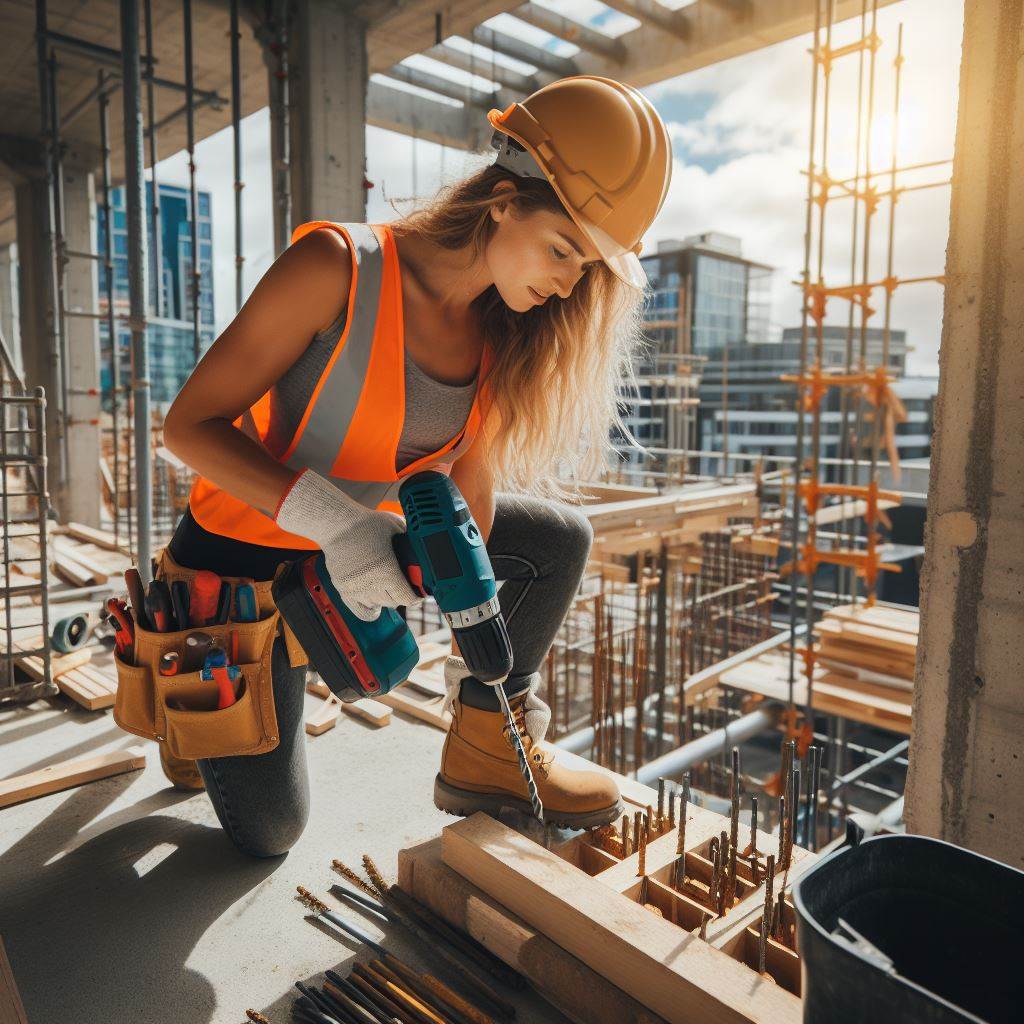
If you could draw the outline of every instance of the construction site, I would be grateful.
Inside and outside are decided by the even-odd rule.
[[[900,0],[447,0],[0,0],[0,451],[3,515],[0,632],[0,1024],[61,1022],[405,1024],[1021,1021],[1024,942],[1024,473],[1024,84],[1022,0],[966,0],[963,10],[954,147],[938,159],[902,145],[905,93],[915,74]],[[750,258],[713,223],[659,223],[659,238],[642,246],[644,346],[618,396],[625,425],[603,470],[582,482],[575,511],[593,536],[580,582],[540,668],[536,694],[551,710],[542,744],[524,735],[499,684],[519,804],[443,811],[434,777],[465,711],[449,690],[453,639],[470,667],[476,653],[436,574],[415,607],[386,608],[406,639],[389,683],[341,688],[293,617],[282,576],[215,580],[210,617],[197,617],[198,580],[167,547],[204,483],[180,454],[168,415],[179,389],[249,297],[260,275],[310,221],[363,226],[380,192],[367,172],[380,131],[411,145],[413,190],[426,153],[493,155],[492,117],[563,78],[597,75],[657,95],[659,86],[785,44],[804,81],[789,245],[803,260],[796,272]],[[249,856],[224,834],[239,807],[206,791],[215,772],[283,750],[307,767],[308,815],[287,845]],[[573,829],[541,806],[552,765],[602,778],[621,795],[613,821]],[[925,293],[939,314],[937,384],[912,377],[900,297]],[[920,265],[900,245],[921,194],[949,207],[949,238]],[[247,750],[188,721],[252,715]],[[301,730],[286,738],[271,653],[301,703]],[[222,139],[219,193],[202,186],[203,142]],[[247,166],[246,131],[266,113],[270,157]],[[197,625],[231,643],[187,665]],[[799,319],[774,331],[780,277]],[[505,583],[496,571],[482,591],[498,621]],[[202,780],[178,786],[167,765],[199,762]],[[263,262],[252,237],[264,230],[274,249]],[[182,655],[159,637],[179,629]],[[368,644],[351,665],[374,664]]]

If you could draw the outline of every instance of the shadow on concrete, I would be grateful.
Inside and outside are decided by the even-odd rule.
[[[96,825],[104,830],[62,855],[84,826],[127,790],[133,777],[123,776],[80,789],[19,841],[0,860],[3,895],[0,901],[0,928],[30,1021],[80,1020],[85,1021],[187,1021],[202,1024],[215,1020],[216,996],[212,982],[185,962],[204,933],[233,903],[264,881],[285,859],[255,860],[238,853],[220,830],[160,814],[145,815],[164,794],[156,794]]]
[[[22,766],[14,773],[14,777],[31,773],[40,769],[70,761],[83,756],[96,749],[125,736],[125,732],[118,727],[114,727],[92,735],[78,743],[61,747],[59,751],[52,751],[35,762]]]

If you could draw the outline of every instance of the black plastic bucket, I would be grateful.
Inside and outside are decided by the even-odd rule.
[[[1024,1023],[1024,872],[942,841],[916,836],[877,836],[827,855],[794,886],[805,1024],[859,1024],[984,1022],[988,1024]],[[857,933],[884,956],[878,956],[867,947],[855,947],[834,933],[838,928],[845,937]]]

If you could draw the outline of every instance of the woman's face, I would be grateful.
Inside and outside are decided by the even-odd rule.
[[[485,257],[496,288],[506,304],[516,312],[525,312],[548,301],[551,295],[568,298],[573,288],[590,267],[601,261],[597,251],[565,212],[544,210],[525,212],[510,203],[490,210],[496,227],[485,249]]]

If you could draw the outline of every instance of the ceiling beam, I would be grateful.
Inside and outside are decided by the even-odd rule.
[[[686,12],[688,8],[673,11],[655,0],[601,0],[605,5],[621,13],[626,14],[641,22],[645,22],[665,32],[682,39],[688,39],[693,27]]]
[[[383,73],[387,77],[398,80],[478,108],[486,110],[496,107],[503,109],[513,102],[514,97],[505,90],[484,90],[443,77],[406,64],[398,64]]]
[[[376,81],[369,81],[367,89],[367,124],[463,150],[483,150],[488,147],[493,130],[483,115],[474,107],[449,105]]]
[[[424,55],[452,67],[497,83],[523,96],[528,95],[540,88],[541,83],[536,76],[525,75],[488,58],[475,57],[471,54],[447,43],[442,43],[424,51]]]
[[[752,6],[749,16],[738,18],[714,5],[710,0],[698,0],[684,9],[693,29],[686,40],[675,37],[647,22],[619,37],[625,46],[627,54],[625,61],[618,63],[583,51],[574,58],[579,72],[616,78],[638,87],[648,86],[709,65],[761,49],[813,31],[817,0],[762,0]],[[863,0],[835,0],[835,22],[860,16]],[[878,0],[879,8],[898,0]]]
[[[604,34],[588,26],[564,16],[550,9],[532,2],[528,2],[512,11],[515,17],[558,38],[571,43],[584,50],[620,63],[625,57],[625,48],[621,40]]]
[[[471,40],[503,55],[531,65],[547,75],[547,80],[578,74],[578,66],[575,59],[563,57],[506,34],[478,24],[472,31]]]
[[[510,11],[520,4],[523,0],[449,0],[442,6],[435,0],[406,0],[400,3],[387,5],[375,20],[371,20],[367,32],[367,43],[369,71],[384,73],[392,66],[414,53],[421,53],[454,34],[469,39],[474,27],[499,14]],[[437,13],[441,14],[439,39],[438,35]]]

